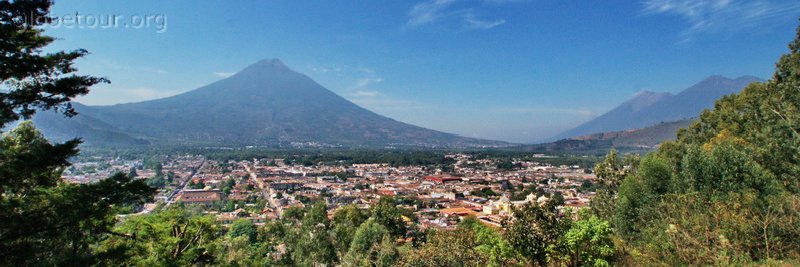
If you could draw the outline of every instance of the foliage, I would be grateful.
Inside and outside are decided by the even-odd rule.
[[[315,264],[320,264],[331,265],[338,260],[333,243],[328,232],[330,224],[327,217],[327,210],[324,202],[317,202],[307,208],[304,214],[299,232],[295,233],[296,242],[290,242],[291,258],[296,265],[309,266]]]
[[[359,226],[354,235],[349,249],[344,259],[345,266],[392,266],[398,257],[398,253],[394,245],[394,239],[385,227],[377,223],[372,218]]]
[[[502,266],[508,266],[521,265],[524,259],[503,237],[501,233],[495,229],[486,226],[482,224],[474,217],[470,217],[463,219],[459,226],[470,229],[475,235],[477,245],[474,249],[488,259],[486,265],[491,267]]]
[[[140,205],[152,196],[153,191],[141,181],[132,181],[130,177],[118,174],[96,183],[81,185],[64,183],[60,178],[62,170],[69,166],[68,159],[77,154],[78,139],[61,144],[51,144],[28,122],[23,122],[0,140],[0,265],[89,265],[109,256],[105,254],[93,252],[92,244],[112,234],[116,211],[124,207]],[[25,1],[0,1],[0,60],[3,66],[0,74],[3,90],[0,90],[0,130],[18,119],[29,119],[39,110],[53,109],[69,117],[76,114],[69,102],[73,97],[86,94],[90,86],[106,81],[105,79],[75,74],[76,70],[71,62],[87,54],[86,50],[62,51],[44,54],[42,49],[55,39],[45,35],[39,26],[52,20],[48,15],[52,2],[45,0]]]
[[[234,238],[244,236],[250,244],[257,242],[257,232],[256,225],[250,220],[241,219],[233,222],[228,232],[228,236]]]
[[[220,254],[219,260],[217,261],[218,265],[225,266],[270,266],[276,264],[269,256],[268,249],[261,246],[261,243],[252,244],[246,236],[240,236],[238,237],[230,237],[224,238],[221,242],[221,247],[224,252]]]
[[[74,74],[78,71],[72,65],[74,60],[85,56],[88,52],[82,49],[66,52],[42,53],[43,48],[55,41],[53,37],[43,35],[42,25],[50,22],[52,18],[48,15],[52,2],[47,0],[9,1],[0,1],[0,38],[0,60],[3,66],[0,75],[4,90],[0,91],[0,128],[19,119],[29,119],[39,110],[55,109],[70,117],[76,114],[69,101],[73,98],[88,93],[90,86],[108,81],[102,78]]]
[[[487,198],[488,197],[496,196],[499,195],[495,192],[489,187],[484,187],[484,188],[470,192],[470,195]]]
[[[350,249],[350,245],[358,227],[367,220],[368,214],[354,205],[347,205],[337,210],[333,215],[333,222],[332,220],[333,227],[332,231],[334,247],[336,248],[337,254],[340,258],[343,258],[345,253]]]
[[[657,211],[653,205],[658,199],[658,195],[666,193],[669,188],[669,184],[672,177],[672,172],[667,162],[656,154],[649,154],[643,158],[638,172],[630,177],[626,178],[619,188],[618,197],[616,201],[616,210],[611,219],[614,223],[617,232],[626,236],[634,236],[640,234],[641,230],[640,227],[653,219]]]
[[[181,266],[212,263],[216,261],[217,250],[220,249],[218,240],[221,235],[221,230],[212,216],[203,216],[181,208],[170,208],[150,215],[130,217],[123,221],[115,230],[119,235],[112,236],[100,244],[100,250],[106,253],[119,253],[116,257],[101,264],[125,266],[130,265]]]
[[[206,186],[202,180],[200,180],[196,182],[193,180],[187,184],[187,187],[190,189],[202,189],[206,187]]]
[[[510,245],[531,263],[540,266],[546,266],[557,252],[557,245],[562,235],[569,228],[571,221],[567,219],[561,219],[554,203],[548,201],[545,205],[540,206],[534,202],[528,202],[519,207],[513,207],[513,219],[504,222],[505,231],[504,236]]]
[[[466,227],[460,227],[455,230],[441,230],[433,232],[428,238],[427,242],[417,249],[413,250],[407,250],[398,264],[400,266],[451,266],[455,267],[464,266],[485,266],[488,261],[486,255],[478,252],[477,248],[479,244],[475,234],[472,230]]]
[[[634,171],[639,159],[636,155],[628,155],[622,159],[617,153],[617,151],[612,149],[604,159],[604,160],[596,165],[593,171],[597,178],[597,188],[596,195],[592,202],[592,211],[603,219],[609,219],[613,216],[617,198],[617,192],[622,181]]]
[[[158,176],[154,176],[145,180],[145,183],[152,188],[160,188],[164,187],[167,183],[167,179],[163,177]]]
[[[693,265],[745,265],[757,261],[770,261],[774,259],[795,258],[800,256],[800,245],[793,241],[800,239],[800,196],[800,136],[797,131],[800,123],[800,26],[797,37],[790,45],[790,52],[779,59],[774,77],[767,82],[750,84],[740,94],[727,96],[717,101],[713,109],[705,111],[690,127],[680,130],[676,141],[663,144],[658,151],[642,159],[641,164],[622,176],[612,164],[597,165],[603,176],[619,182],[618,191],[608,190],[617,196],[606,209],[596,209],[598,216],[613,214],[614,226],[622,239],[620,246],[630,251],[629,260],[638,264]]]
[[[496,166],[497,169],[505,171],[509,171],[513,170],[518,167],[512,161],[508,160],[502,160],[498,162]]]
[[[389,232],[391,234],[396,237],[404,237],[408,231],[408,228],[403,218],[409,216],[414,216],[410,214],[404,214],[403,210],[397,207],[395,199],[391,197],[381,197],[377,203],[371,208],[371,216],[375,221],[375,222],[384,226]]]
[[[589,218],[583,218],[574,222],[569,230],[564,234],[561,242],[562,260],[569,266],[610,266],[610,259],[614,254],[614,245],[611,240],[610,236],[612,229],[609,223],[600,219],[593,215],[589,216],[587,211],[582,211],[580,216]]]

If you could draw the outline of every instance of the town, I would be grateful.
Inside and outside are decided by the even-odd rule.
[[[356,164],[295,163],[283,158],[266,158],[243,161],[225,161],[211,160],[199,155],[159,156],[134,160],[124,160],[100,157],[84,158],[65,171],[62,178],[73,183],[86,183],[100,180],[116,172],[123,172],[139,179],[145,179],[148,185],[158,188],[156,201],[135,209],[136,213],[143,214],[172,205],[192,206],[215,216],[219,223],[227,225],[239,219],[249,220],[258,225],[281,217],[285,211],[294,207],[299,208],[322,200],[327,205],[330,217],[340,206],[353,205],[366,210],[382,197],[394,197],[401,207],[413,212],[420,228],[452,228],[465,217],[472,216],[487,226],[500,227],[502,222],[513,214],[512,207],[529,202],[543,203],[553,199],[561,212],[574,212],[589,204],[594,194],[595,177],[588,166],[570,165],[555,166],[535,160],[552,157],[540,154],[532,155],[525,160],[479,159],[467,154],[445,154],[444,159],[452,164],[438,168],[422,165],[393,166],[388,163]]]

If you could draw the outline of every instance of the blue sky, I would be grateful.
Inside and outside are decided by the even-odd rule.
[[[465,136],[520,142],[538,141],[589,120],[629,98],[639,90],[677,92],[715,73],[730,77],[753,75],[768,79],[774,69],[774,62],[785,52],[800,18],[800,2],[791,0],[692,0],[601,1],[589,0],[453,0],[401,1],[108,1],[61,1],[57,1],[52,12],[65,20],[45,30],[59,39],[50,49],[84,48],[93,53],[77,63],[81,72],[110,78],[112,84],[99,86],[78,101],[92,105],[133,102],[178,94],[221,79],[259,60],[279,57],[284,63],[344,97],[375,112],[405,122]],[[108,27],[109,16],[116,16],[117,25]],[[68,17],[76,13],[83,17],[80,23]]]

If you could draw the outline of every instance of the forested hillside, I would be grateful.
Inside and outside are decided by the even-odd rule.
[[[597,167],[597,173],[605,182],[592,211],[612,222],[619,245],[618,250],[627,252],[618,260],[625,265],[741,265],[753,262],[769,262],[776,259],[797,259],[800,255],[800,163],[800,115],[798,108],[800,101],[800,27],[798,37],[789,45],[790,53],[780,57],[774,76],[768,82],[751,84],[739,94],[727,96],[716,102],[714,109],[702,113],[697,121],[688,128],[680,130],[676,141],[663,144],[658,151],[647,155],[627,168],[613,154]]]

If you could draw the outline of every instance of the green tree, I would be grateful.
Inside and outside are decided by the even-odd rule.
[[[77,154],[78,139],[59,144],[51,144],[29,123],[23,123],[4,136],[0,144],[0,265],[88,265],[106,255],[92,252],[91,244],[111,234],[117,208],[121,206],[139,205],[151,197],[153,192],[143,181],[132,181],[123,175],[116,175],[97,183],[85,185],[68,184],[60,179],[61,170],[69,166],[67,159]],[[42,26],[52,20],[48,15],[52,1],[42,0],[8,1],[2,0],[0,6],[0,78],[3,88],[0,92],[0,130],[18,119],[29,119],[39,110],[54,110],[68,116],[77,115],[69,101],[74,97],[87,94],[90,86],[107,81],[97,77],[77,75],[72,61],[88,54],[86,50],[63,51],[44,53],[44,48],[53,42],[54,38],[43,34]]]
[[[304,216],[305,216],[305,212],[302,208],[298,207],[291,207],[284,209],[284,210],[281,215],[283,219],[295,221],[299,222],[299,221],[303,220]]]
[[[459,227],[467,228],[471,230],[475,235],[477,245],[474,249],[483,255],[487,258],[487,266],[493,267],[521,265],[524,261],[521,255],[503,237],[501,233],[495,229],[490,228],[480,223],[476,217],[467,217],[459,223]]]
[[[385,235],[381,241],[381,243],[377,251],[377,258],[374,266],[395,266],[399,260],[401,255],[398,249],[395,241],[391,236]]]
[[[291,258],[295,265],[306,266],[311,266],[316,264],[327,265],[333,265],[337,260],[336,251],[329,235],[329,227],[330,223],[327,217],[327,210],[324,202],[320,201],[307,207],[304,214],[301,227],[299,228],[294,240],[287,242],[291,250]]]
[[[140,205],[150,198],[153,192],[149,187],[140,181],[133,181],[125,175],[119,174],[92,184],[70,184],[59,180],[62,166],[67,162],[58,162],[46,163],[41,161],[55,154],[41,155],[41,151],[53,151],[55,146],[49,143],[28,123],[24,123],[5,136],[0,142],[0,174],[4,183],[0,206],[0,262],[10,265],[48,264],[88,264],[106,255],[92,253],[91,244],[114,233],[111,229],[116,221],[117,209],[130,205]],[[70,150],[60,152],[70,154]]]
[[[476,249],[479,245],[475,233],[469,227],[460,227],[455,230],[438,230],[430,234],[426,243],[422,244],[418,249],[412,250],[405,250],[398,265],[401,266],[451,266],[455,267],[476,266],[486,266],[488,262],[487,256]]]
[[[220,230],[213,216],[203,216],[184,209],[174,207],[148,215],[127,218],[115,231],[121,234],[112,236],[100,244],[101,250],[108,254],[119,253],[116,257],[100,264],[103,265],[125,266],[134,265],[169,266],[182,266],[215,263],[220,247],[218,238]]]
[[[514,169],[515,167],[512,161],[510,160],[501,160],[496,164],[496,168],[500,170],[506,171],[510,171]]]
[[[186,185],[191,189],[202,189],[206,187],[206,186],[202,180],[197,182],[196,182],[193,180]]]
[[[4,67],[0,71],[0,79],[5,87],[0,93],[0,127],[20,119],[29,119],[39,109],[54,109],[72,117],[76,114],[70,102],[72,98],[88,93],[90,86],[108,81],[106,79],[75,74],[77,70],[72,65],[74,60],[85,56],[88,52],[82,49],[65,52],[43,53],[43,48],[52,43],[56,39],[43,34],[41,27],[52,20],[48,13],[52,2],[47,0],[38,0],[16,1],[2,0],[0,4],[0,35],[0,61]]]
[[[157,162],[153,168],[153,169],[155,173],[156,177],[162,177],[164,176],[163,169],[163,165],[159,162]]]
[[[293,234],[292,232],[293,226],[284,220],[275,220],[273,221],[269,221],[262,226],[257,228],[259,247],[262,252],[267,253],[272,253],[277,252],[279,247],[293,238]],[[288,257],[283,257],[285,261],[283,263],[288,262]]]
[[[529,202],[519,207],[513,207],[513,219],[504,222],[505,236],[509,243],[513,247],[532,264],[540,266],[547,266],[557,251],[556,250],[559,240],[563,234],[569,227],[571,219],[561,220],[553,202],[548,201],[545,205],[540,206],[534,202]]]
[[[636,251],[630,257],[633,262],[651,264],[676,265],[748,265],[755,261],[767,261],[800,255],[800,245],[790,240],[800,240],[800,229],[796,226],[800,218],[800,137],[800,52],[800,26],[796,38],[789,46],[789,52],[778,60],[775,74],[769,81],[750,84],[739,94],[726,96],[717,101],[713,109],[704,111],[692,125],[679,131],[675,141],[663,143],[655,154],[646,156],[638,168],[631,168],[621,183],[614,213],[614,226],[625,242],[621,244],[626,251]],[[615,170],[604,163],[597,170]],[[614,171],[597,175],[609,177]]]
[[[166,182],[171,184],[173,181],[175,177],[175,173],[172,171],[168,171],[166,174]]]
[[[354,235],[349,249],[343,261],[345,266],[393,266],[398,257],[398,253],[394,247],[394,242],[392,237],[388,230],[383,226],[370,219],[359,226]]]
[[[657,154],[653,153],[644,157],[636,174],[624,180],[620,186],[616,203],[616,209],[613,219],[617,231],[624,236],[634,238],[640,233],[645,224],[651,221],[658,211],[656,207],[661,195],[671,191],[672,172],[668,162]]]
[[[597,188],[596,195],[591,204],[593,212],[602,218],[609,219],[613,216],[616,203],[618,190],[620,185],[630,173],[634,171],[633,165],[638,164],[638,159],[634,156],[628,156],[623,159],[618,154],[616,150],[612,149],[606,156],[603,161],[597,164],[593,171],[597,178]]]
[[[138,174],[135,167],[131,167],[131,168],[128,173],[127,175],[133,179],[137,177],[138,175]]]
[[[485,187],[479,190],[473,190],[473,191],[469,193],[474,196],[483,197],[490,197],[499,195],[495,192],[489,187]]]
[[[145,180],[145,183],[149,186],[153,188],[160,188],[166,185],[166,180],[163,178],[158,176],[154,176]]]
[[[267,257],[262,254],[258,253],[258,247],[255,246],[249,241],[247,236],[231,237],[229,236],[222,241],[222,245],[224,248],[224,254],[220,255],[219,264],[226,266],[262,266],[267,265],[270,263]]]
[[[593,215],[590,216],[585,210],[580,212],[582,218],[572,224],[570,229],[564,234],[560,248],[562,257],[567,266],[611,266],[611,259],[615,252],[614,245],[611,240],[610,236],[612,232],[612,228],[608,222],[604,221]]]
[[[231,238],[235,238],[241,236],[246,237],[248,241],[252,244],[257,242],[257,227],[252,221],[244,219],[240,219],[233,222],[229,229],[228,234]]]
[[[408,230],[406,223],[403,218],[406,214],[402,209],[398,207],[394,198],[390,197],[381,197],[377,203],[372,208],[370,217],[383,226],[395,237],[404,237]]]
[[[333,215],[333,222],[332,220],[333,227],[332,232],[334,245],[340,258],[343,258],[349,249],[352,240],[358,227],[365,221],[367,220],[368,216],[366,213],[354,205],[347,205],[337,210]]]
[[[327,216],[327,207],[324,201],[317,201],[312,204],[306,207],[302,222],[304,226],[321,225],[327,228],[330,226],[330,222]]]

